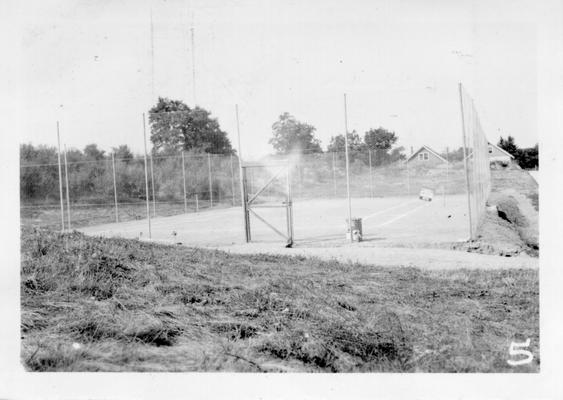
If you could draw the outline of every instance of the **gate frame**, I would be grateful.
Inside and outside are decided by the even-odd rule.
[[[293,220],[292,198],[290,166],[288,160],[279,160],[279,161],[264,163],[255,163],[249,162],[241,164],[242,176],[242,187],[243,199],[244,219],[246,242],[248,243],[252,241],[250,218],[251,213],[259,220],[280,236],[286,240],[286,248],[291,248],[294,243]],[[286,175],[286,187],[285,200],[281,204],[255,205],[252,203],[285,171]],[[248,176],[247,172],[249,168],[273,168],[280,168],[258,191],[249,198]],[[257,208],[286,208],[286,224],[287,234],[283,233],[267,221],[254,210]]]

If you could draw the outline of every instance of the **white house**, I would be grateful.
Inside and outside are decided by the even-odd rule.
[[[496,145],[493,144],[489,142],[488,144],[488,148],[489,158],[490,162],[498,162],[509,163],[513,161],[514,160],[514,156],[509,153]]]
[[[413,164],[419,166],[425,165],[429,167],[435,167],[441,164],[446,164],[449,162],[435,151],[429,147],[424,145],[409,157],[408,157],[406,161],[409,165]]]

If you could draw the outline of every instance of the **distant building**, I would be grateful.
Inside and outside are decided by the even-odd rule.
[[[514,160],[514,156],[509,153],[496,145],[492,144],[493,143],[488,143],[488,148],[489,158],[490,162],[498,162],[509,163],[513,161]]]
[[[449,162],[441,156],[436,152],[424,144],[420,149],[413,153],[406,161],[409,165],[416,166],[423,166],[434,167],[441,164],[446,164]]]
[[[509,153],[498,146],[488,142],[488,148],[489,162],[492,164],[500,163],[506,165],[512,164],[514,160],[514,156]],[[470,159],[473,155],[472,152],[467,155],[466,159]]]

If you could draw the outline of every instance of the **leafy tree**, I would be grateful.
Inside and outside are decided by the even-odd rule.
[[[273,136],[268,142],[272,145],[278,154],[285,154],[296,151],[302,153],[321,153],[322,151],[319,140],[314,136],[315,128],[311,125],[299,121],[289,113],[285,112],[279,118],[272,126]]]
[[[393,162],[402,160],[406,160],[406,154],[404,154],[405,149],[402,145],[398,147],[394,148],[391,152],[389,156],[390,160],[390,162]]]
[[[97,160],[95,161],[103,160],[105,157],[105,151],[97,148],[99,147],[95,144],[90,144],[85,147],[83,152],[86,159],[89,160]]]
[[[369,150],[383,150],[387,151],[391,149],[398,139],[395,133],[387,130],[381,127],[375,129],[371,129],[365,133],[364,137],[364,141]]]
[[[368,149],[374,151],[375,165],[381,165],[392,161],[392,158],[389,152],[398,139],[398,136],[393,132],[387,130],[381,127],[375,129],[371,129],[364,133],[364,141]],[[397,157],[397,151],[393,156]]]
[[[120,145],[120,146],[112,148],[112,151],[116,159],[125,160],[125,162],[127,162],[134,158],[134,154],[133,153],[127,145]]]
[[[154,146],[154,151],[161,153],[176,153],[181,150],[219,154],[234,154],[233,148],[226,132],[221,129],[216,118],[212,118],[210,112],[200,107],[190,108],[181,101],[164,98],[159,98],[157,104],[149,110],[149,121],[151,132],[150,139]]]
[[[518,146],[517,146],[513,137],[509,135],[505,140],[501,135],[499,142],[498,141],[498,146],[512,155],[516,157],[516,156],[518,152]]]
[[[31,144],[22,144],[20,147],[20,162],[23,166],[20,170],[20,195],[22,202],[43,198],[58,196],[58,170],[57,165],[58,159],[57,148],[40,145],[36,147]],[[37,166],[31,166],[23,167],[26,165],[39,165]]]
[[[67,162],[70,163],[74,163],[78,162],[83,161],[85,160],[85,156],[79,149],[71,148],[67,150]]]
[[[539,153],[538,144],[531,148],[519,149],[517,154],[515,158],[521,168],[528,169],[536,169],[539,165]]]
[[[349,152],[357,152],[365,150],[365,146],[360,137],[355,130],[347,134]],[[328,152],[345,152],[345,138],[343,134],[340,134],[335,136],[331,137],[329,145],[327,147]]]
[[[348,142],[349,158],[351,163],[356,162],[354,161],[359,160],[367,164],[368,162],[368,156],[365,145],[355,130],[347,134]],[[331,137],[329,145],[327,147],[327,152],[334,152],[339,153],[338,157],[342,159],[345,157],[345,139],[343,133],[335,136]]]
[[[30,143],[20,145],[20,161],[24,164],[28,163],[39,164],[45,164],[56,163],[58,162],[57,149],[54,147],[49,147],[45,145],[39,145],[36,147]]]

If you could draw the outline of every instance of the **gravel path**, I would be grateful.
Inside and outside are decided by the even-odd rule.
[[[463,268],[480,269],[503,268],[531,268],[535,269],[539,267],[539,259],[524,255],[516,257],[502,257],[494,255],[486,255],[453,250],[404,248],[372,247],[362,247],[352,244],[348,246],[335,248],[298,248],[288,249],[278,246],[251,243],[217,248],[218,249],[237,254],[252,254],[261,253],[277,255],[289,255],[312,256],[325,260],[336,260],[344,262],[349,261],[382,266],[405,266],[418,267],[424,269],[458,269]]]

